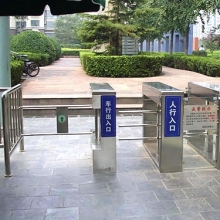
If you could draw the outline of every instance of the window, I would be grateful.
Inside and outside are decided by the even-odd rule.
[[[46,28],[49,29],[54,29],[54,21],[47,21],[46,24]]]
[[[35,27],[40,25],[40,21],[38,20],[31,20],[31,26]]]
[[[16,28],[25,28],[26,26],[26,21],[16,21]]]

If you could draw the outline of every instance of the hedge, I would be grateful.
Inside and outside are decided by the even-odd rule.
[[[162,70],[162,66],[163,56],[158,55],[158,56],[135,55],[131,56],[94,56],[88,55],[87,57],[84,53],[84,58],[80,59],[82,60],[84,70],[86,71],[88,75],[100,77],[144,77],[155,76],[160,75],[160,74]]]
[[[187,70],[197,72],[206,75],[216,77],[216,76],[220,76],[220,64],[219,60],[211,58],[199,56],[181,56],[177,55],[173,54],[175,55],[165,55],[163,61],[163,65],[166,66],[174,68],[179,69]]]
[[[49,57],[51,57],[47,54],[34,53],[28,52],[18,52],[18,54],[23,54],[28,55],[27,59],[31,60],[30,61],[34,62],[40,66],[45,66],[49,64],[50,64],[50,60]]]
[[[61,48],[61,52],[62,50],[61,55],[64,56],[80,56],[80,52],[87,52],[91,51],[88,49],[79,49],[65,48]]]
[[[21,78],[23,71],[23,62],[19,61],[12,61],[10,62],[11,72],[11,85],[14,86],[20,83],[21,82]]]

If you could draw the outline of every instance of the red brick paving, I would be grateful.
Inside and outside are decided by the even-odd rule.
[[[163,67],[163,75],[155,77],[133,78],[112,78],[96,77],[88,76],[83,69],[80,62],[80,58],[62,58],[55,62],[51,66],[42,67],[38,76],[32,78],[28,77],[22,84],[23,88],[23,97],[40,96],[66,96],[64,97],[73,96],[87,96],[91,93],[89,83],[98,83],[107,82],[115,89],[117,94],[126,95],[132,94],[136,95],[140,95],[142,92],[142,82],[159,81],[184,91],[189,81],[199,82],[203,81],[220,85],[220,81],[219,78],[211,77],[206,76],[201,74],[189,71],[173,69],[174,68]]]

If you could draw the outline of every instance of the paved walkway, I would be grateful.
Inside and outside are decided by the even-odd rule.
[[[131,94],[142,94],[142,82],[159,81],[184,91],[190,81],[198,82],[199,81],[203,81],[218,84],[220,85],[220,79],[206,76],[201,74],[189,71],[173,69],[174,68],[163,67],[163,75],[155,77],[137,78],[107,78],[102,77],[100,78],[88,76],[82,68],[79,58],[61,58],[60,60],[55,62],[51,66],[42,67],[38,76],[33,78],[29,77],[22,83],[23,89],[23,93],[24,97],[35,96],[62,95],[66,96],[73,95],[83,96],[91,94],[89,83],[93,82],[98,83],[106,82],[110,84],[116,91],[118,95]]]
[[[11,157],[12,178],[4,178],[4,165],[3,148],[0,153],[0,220],[128,220],[220,220],[220,172],[210,166],[204,170],[204,160],[199,161],[194,150],[184,147],[184,172],[160,174],[140,141],[117,141],[117,172],[113,174],[108,173],[92,174],[92,152],[90,146],[90,136],[69,136],[50,136],[24,137],[25,152],[19,152],[17,148]],[[204,76],[195,73],[167,68],[163,68],[164,76],[145,78],[115,79],[90,77],[85,74],[77,58],[67,59],[63,58],[50,66],[42,68],[39,76],[27,79],[23,84],[23,96],[53,96],[77,94],[86,95],[90,93],[89,82],[109,82],[116,90],[118,94],[125,94],[130,93],[141,94],[141,82],[146,81],[160,81],[184,90],[188,81],[202,81],[218,83],[218,79]],[[56,118],[34,117],[24,119],[24,133],[56,132]],[[69,125],[69,132],[89,131],[94,128],[94,118],[80,116],[70,118]],[[142,127],[123,127],[117,130],[117,137],[130,137],[142,135]],[[142,116],[119,116],[117,118],[117,125],[124,124],[135,124],[142,123]],[[195,169],[189,169],[192,165]]]

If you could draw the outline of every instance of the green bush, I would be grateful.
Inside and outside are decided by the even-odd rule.
[[[77,49],[65,48],[61,48],[62,54],[62,56],[79,56],[80,52],[88,52],[91,50],[85,49]]]
[[[18,52],[18,54],[23,54],[28,55],[27,59],[28,59],[33,62],[34,62],[40,66],[45,66],[49,64],[50,62],[49,55],[47,54],[32,53],[28,52]]]
[[[12,86],[14,86],[20,83],[22,74],[23,72],[23,62],[19,61],[14,61],[14,60],[10,62],[11,72],[11,82]]]
[[[11,50],[18,52],[21,51],[25,52],[40,53],[45,54],[49,54],[49,63],[52,63],[55,59],[56,55],[56,51],[55,47],[48,37],[41,33],[36,31],[24,31],[17,35],[12,38],[11,43]]]
[[[61,56],[61,47],[58,41],[54,38],[49,38],[50,42],[51,41],[55,48],[56,53],[55,60],[58,60]]]
[[[76,49],[80,49],[81,47],[81,45],[79,44],[60,44],[60,47],[63,48],[67,48]]]
[[[173,56],[166,55],[164,59],[163,64],[165,66],[173,67],[179,69],[187,70],[197,72],[206,75],[216,77],[216,76],[220,76],[220,64],[218,60],[213,58],[197,56],[183,56],[171,55]],[[172,63],[173,65],[173,66],[171,65]]]
[[[85,56],[84,54],[85,58],[84,56],[83,66],[88,75],[96,76],[101,77],[141,77],[156,76],[160,74],[162,70],[162,61],[163,57],[161,56],[148,56],[144,55],[124,56]]]
[[[203,50],[199,51],[198,49],[197,51],[193,51],[192,54],[192,55],[197,56],[205,56],[206,58],[207,54],[207,51]]]

